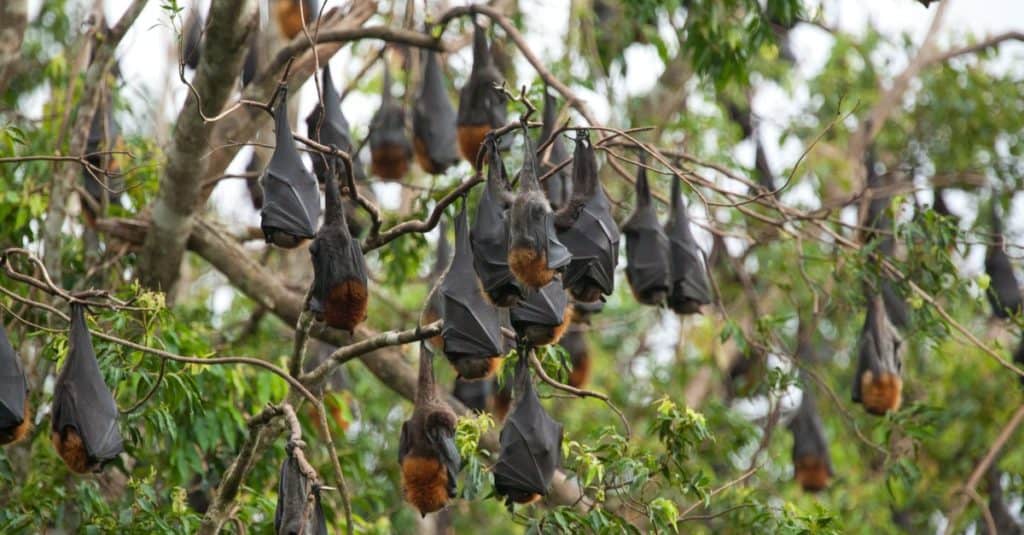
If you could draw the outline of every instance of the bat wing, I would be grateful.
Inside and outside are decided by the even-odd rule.
[[[867,370],[877,377],[884,373],[899,375],[901,366],[899,354],[901,342],[888,318],[883,300],[879,297],[873,297],[869,302],[869,306],[865,321],[858,343],[858,362],[856,374],[853,379],[853,390],[852,401],[861,403],[861,378]]]
[[[1000,240],[996,240],[997,244],[990,245],[987,251],[985,262],[986,272],[989,276],[991,282],[986,294],[995,316],[1001,318],[1009,318],[1012,314],[1019,313],[1023,308],[1021,290],[1013,270],[1012,264],[1001,246]]]
[[[442,333],[446,353],[449,357],[456,356],[489,356],[501,353],[501,337],[499,317],[497,308],[485,299],[481,293],[474,269],[468,230],[467,217],[464,204],[455,222],[455,248],[452,262],[440,285],[440,290],[442,297],[442,315],[444,322]]]
[[[510,309],[510,317],[513,327],[530,324],[556,326],[563,322],[565,310],[568,303],[568,297],[560,280],[557,277],[538,291],[528,292],[526,299]]]
[[[314,487],[313,491],[315,500],[314,511],[314,522],[313,535],[328,535],[327,526],[327,521],[323,509],[320,491],[319,487]]]
[[[318,102],[306,119],[307,129],[310,138],[324,145],[334,147],[350,154],[353,159],[355,169],[353,169],[356,178],[360,178],[361,168],[355,164],[355,155],[351,154],[353,145],[350,135],[350,126],[341,109],[340,98],[334,86],[328,65],[324,67],[322,76],[323,80],[323,107]],[[327,162],[328,156],[320,154],[312,154],[312,160],[315,173],[321,182],[326,182],[326,174],[329,169]],[[336,162],[338,175],[344,178],[345,174],[344,162],[338,158]]]
[[[520,397],[502,430],[500,438],[501,450],[498,463],[494,471],[496,489],[501,494],[507,495],[511,492],[546,494],[555,470],[561,462],[562,425],[554,421],[542,407],[523,364],[517,375],[526,374],[525,378],[516,380],[523,386]]]
[[[276,533],[283,534],[304,533],[308,522],[306,515],[306,503],[310,490],[308,480],[300,471],[297,459],[289,453],[285,461],[282,465],[278,487],[278,493],[274,524]]]
[[[25,376],[15,351],[8,338],[2,323],[0,323],[0,430],[13,428],[23,423],[28,386]]]
[[[423,144],[434,168],[432,172],[439,174],[459,160],[456,147],[456,112],[448,97],[444,77],[437,62],[436,53],[426,49],[423,54],[424,72],[420,97],[414,109],[413,122],[413,130],[417,143]]]
[[[52,424],[54,432],[59,432],[66,427],[73,427],[82,438],[89,457],[101,463],[111,460],[124,450],[118,426],[118,409],[100,371],[85,321],[83,308],[79,305],[73,305],[71,331],[69,337],[69,352],[54,389],[54,403]]]
[[[317,222],[320,216],[320,199],[318,182],[305,168],[292,140],[290,128],[287,117],[287,91],[282,91],[275,114],[276,130],[276,145],[273,155],[261,181],[264,192],[264,204],[261,213],[261,226],[266,235],[269,231],[279,231],[289,235],[308,239],[315,235]]]
[[[598,186],[598,191],[587,201],[575,223],[568,229],[558,235],[561,240],[572,253],[572,260],[566,270],[565,285],[570,288],[582,283],[591,283],[599,287],[606,296],[614,291],[614,272],[618,259],[620,233],[610,213],[607,201]]]
[[[554,223],[555,217],[554,213],[550,212],[545,215],[544,229],[546,236],[547,250],[548,268],[551,269],[559,270],[569,265],[573,258],[572,254],[569,250],[560,240],[556,232]],[[542,240],[537,243],[544,243]]]
[[[806,456],[825,460],[829,475],[833,475],[828,447],[822,423],[815,404],[815,400],[811,390],[805,382],[803,386],[803,395],[800,406],[788,426],[793,435],[794,441],[792,452],[793,463]]]
[[[482,412],[486,410],[488,401],[495,389],[495,385],[494,380],[487,380],[467,381],[457,377],[453,391],[453,396],[471,410],[478,412]]]
[[[392,101],[385,100],[371,121],[371,129],[369,143],[372,150],[386,146],[393,146],[398,147],[405,152],[407,156],[411,155],[412,149],[405,132],[405,111],[401,106]]]
[[[450,432],[446,430],[434,429],[432,440],[437,449],[440,462],[445,466],[447,474],[447,489],[449,497],[454,497],[456,494],[457,480],[457,474],[461,468],[461,458],[453,438]]]

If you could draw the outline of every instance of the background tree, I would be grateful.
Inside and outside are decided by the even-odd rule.
[[[1015,447],[1024,415],[1017,380],[1024,375],[1020,311],[993,313],[984,295],[989,287],[1020,286],[980,260],[1003,252],[1017,274],[1021,263],[1024,85],[1019,67],[1021,31],[971,37],[943,32],[956,2],[892,2],[892,9],[931,21],[922,34],[844,30],[842,3],[792,0],[496,2],[472,6],[355,0],[337,5],[282,1],[218,0],[193,6],[135,0],[116,6],[60,0],[9,0],[0,10],[0,317],[26,374],[35,429],[0,453],[0,532],[29,533],[54,528],[127,532],[268,532],[272,527],[281,462],[294,458],[307,480],[319,483],[331,531],[394,532],[648,531],[749,532],[1013,532],[1020,529],[1024,489],[1024,449]],[[499,438],[491,415],[473,416],[461,402],[449,400],[460,418],[455,437],[463,462],[457,498],[449,509],[423,518],[403,503],[397,455],[399,430],[412,413],[419,340],[440,335],[440,322],[417,322],[434,281],[438,222],[451,221],[463,193],[474,208],[484,180],[465,161],[433,176],[413,166],[396,185],[363,176],[368,130],[389,65],[410,136],[425,48],[436,51],[453,102],[470,72],[474,15],[490,36],[496,66],[508,84],[508,121],[539,120],[545,89],[556,96],[556,124],[589,127],[613,217],[621,226],[635,209],[637,166],[644,165],[657,213],[665,221],[674,179],[684,197],[697,242],[707,256],[713,300],[700,315],[683,316],[635,302],[621,265],[605,308],[573,323],[589,343],[589,383],[569,388],[572,358],[556,345],[539,352],[533,364],[543,405],[564,427],[563,464],[543,502],[508,512],[491,491]],[[269,104],[283,82],[289,86],[293,138],[310,157],[340,160],[354,179],[343,185],[349,227],[362,244],[370,277],[368,319],[350,332],[328,328],[303,310],[314,272],[308,250],[265,246],[242,183],[251,187],[273,151]],[[119,408],[125,454],[99,474],[76,476],[67,470],[47,438],[53,381],[67,354],[70,304],[84,302],[102,374]],[[869,303],[877,293],[901,343],[901,408],[878,417],[851,402]],[[299,126],[329,82],[337,85],[352,131],[352,154],[331,151]],[[570,18],[560,58],[544,48],[540,12]],[[120,62],[151,54],[147,77],[164,81],[162,95],[125,73]],[[156,35],[171,42],[168,64],[132,42]],[[199,34],[196,69],[180,62],[185,37]],[[791,101],[792,112],[777,118],[762,115],[768,99]],[[512,176],[522,165],[519,139],[503,157]],[[452,386],[453,369],[437,358],[437,381]],[[802,390],[811,390],[819,422],[802,402]],[[330,62],[334,80],[313,76]],[[500,413],[500,395],[486,403]]]

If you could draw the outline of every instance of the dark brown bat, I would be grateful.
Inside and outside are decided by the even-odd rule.
[[[311,0],[274,0],[273,9],[275,18],[279,29],[284,37],[288,39],[293,39],[302,31],[304,21],[307,25],[317,18],[317,8]]]
[[[413,120],[414,148],[417,162],[424,171],[431,174],[442,174],[459,160],[456,144],[456,112],[449,99],[445,80],[434,51],[425,49],[421,55],[424,65],[423,78],[419,97],[413,109]]]
[[[547,494],[553,476],[561,461],[562,425],[552,419],[544,409],[534,389],[528,368],[529,356],[532,348],[524,344],[520,349],[515,371],[514,386],[515,403],[500,433],[500,452],[498,461],[493,470],[496,494],[504,497],[507,505],[532,503]]]
[[[198,67],[200,58],[202,45],[201,41],[204,23],[202,15],[197,7],[193,5],[190,9],[184,24],[183,33],[182,61],[185,65],[194,70]]]
[[[706,267],[702,252],[697,245],[692,234],[681,192],[681,177],[672,175],[672,193],[670,214],[665,230],[669,243],[669,254],[671,282],[668,304],[676,313],[683,314],[699,313],[701,306],[710,303],[711,299]]]
[[[335,173],[329,171],[326,186],[326,211],[323,224],[310,247],[314,270],[313,288],[308,307],[317,319],[334,328],[351,331],[366,318],[368,295],[366,266],[359,241],[352,238],[346,220]]]
[[[883,299],[877,295],[869,298],[867,314],[858,344],[858,364],[854,379],[852,400],[863,405],[866,411],[875,415],[883,415],[888,412],[898,410],[901,404],[902,382],[901,375],[902,359],[901,354],[902,342],[895,328],[890,321]]]
[[[583,388],[589,380],[591,369],[591,358],[589,345],[586,336],[586,326],[574,321],[559,343],[569,353],[571,368],[567,384],[575,388]]]
[[[572,316],[568,297],[560,279],[557,277],[538,291],[528,291],[525,299],[518,304],[510,308],[510,317],[511,323],[518,336],[527,339],[532,346],[540,346],[558,343],[568,327]]]
[[[329,65],[325,65],[322,71],[322,94],[323,106],[318,102],[305,120],[309,137],[314,141],[340,150],[350,155],[353,162],[353,175],[356,180],[365,180],[365,175],[353,152],[353,145],[350,133],[350,126],[342,111],[340,97],[333,83]],[[343,183],[347,176],[344,159],[320,153],[313,153],[312,158],[314,172],[321,183],[325,183],[329,166],[329,160],[335,160],[339,183]]]
[[[124,188],[124,179],[116,174],[120,171],[119,164],[112,154],[106,154],[102,152],[117,150],[123,142],[119,125],[115,120],[113,112],[114,105],[113,96],[109,94],[101,100],[101,104],[94,115],[91,123],[86,146],[86,161],[109,174],[83,169],[82,175],[85,192],[93,202],[83,202],[83,213],[87,226],[94,227],[96,218],[101,217],[109,202],[117,199]],[[93,205],[100,207],[101,213],[94,212]]]
[[[241,83],[243,88],[249,85],[255,77],[259,68],[260,60],[259,37],[260,33],[258,28],[254,28],[249,37],[247,46],[248,50],[243,65],[241,76]]]
[[[457,122],[457,136],[461,155],[475,167],[477,154],[488,132],[506,124],[507,98],[503,92],[497,90],[505,81],[496,67],[488,45],[484,29],[474,19],[473,66],[468,79],[460,92]]]
[[[260,180],[264,195],[264,202],[261,212],[261,226],[267,242],[285,248],[295,248],[315,235],[320,214],[320,197],[317,179],[305,168],[293,141],[287,114],[287,88],[281,88],[275,112],[275,133],[276,145],[271,159]]]
[[[442,319],[442,302],[439,287],[439,283],[451,260],[451,248],[447,236],[447,226],[443,219],[439,224],[439,234],[435,262],[428,277],[432,287],[427,296],[426,303],[420,316],[420,325],[426,325]],[[443,351],[443,337],[439,334],[427,340],[433,349],[439,351]]]
[[[664,303],[669,293],[670,283],[669,245],[668,238],[658,220],[652,198],[645,167],[639,166],[636,180],[636,207],[632,215],[627,219],[622,228],[626,241],[626,254],[627,258],[626,275],[634,296],[642,304],[659,306]]]
[[[589,325],[593,315],[601,312],[604,307],[604,303],[601,301],[596,301],[591,303],[587,303],[572,301],[573,322]]]
[[[878,252],[885,257],[890,257],[894,254],[895,244],[893,236],[879,231],[892,228],[892,220],[888,212],[890,201],[890,196],[879,196],[872,198],[868,206],[867,220],[865,226],[871,229],[865,233],[865,241],[878,240]],[[889,320],[897,327],[904,329],[910,325],[910,312],[908,306],[896,290],[896,282],[888,277],[883,277],[879,284],[883,300],[886,306]],[[866,158],[867,178],[867,183],[870,188],[877,189],[885,186],[883,178],[877,173],[875,164],[874,147],[868,153]]]
[[[475,412],[480,413],[487,411],[492,404],[492,400],[497,386],[496,379],[480,381],[468,381],[460,378],[456,378],[453,390],[453,396],[461,402],[469,409]]]
[[[0,323],[0,445],[8,444],[21,440],[27,433],[31,426],[31,410],[28,398],[28,384],[17,354],[12,346],[2,323]]]
[[[404,499],[424,515],[440,510],[456,495],[456,475],[461,467],[461,459],[454,440],[456,417],[453,411],[438,395],[433,372],[433,354],[421,342],[420,349],[418,382],[413,414],[410,419],[403,423],[399,444],[399,462],[401,466]]]
[[[525,295],[523,288],[518,284],[509,267],[508,260],[509,241],[508,214],[510,194],[506,171],[494,138],[490,136],[486,142],[489,148],[487,157],[489,164],[485,188],[479,199],[471,233],[474,267],[484,292],[493,304],[500,307],[510,307],[519,302]]]
[[[471,380],[489,377],[498,369],[503,355],[503,343],[498,309],[483,296],[479,283],[475,275],[469,238],[465,202],[455,219],[455,245],[453,259],[439,287],[442,303],[442,316],[444,321],[442,332],[445,355],[454,366],[460,377]]]
[[[804,380],[802,386],[803,396],[799,407],[788,427],[793,436],[792,460],[795,478],[805,491],[817,492],[825,489],[834,473],[831,462],[828,446],[823,427],[809,382]]]
[[[572,193],[572,165],[571,163],[544,180],[544,188],[550,204],[553,210],[558,210],[570,200]],[[555,139],[539,156],[539,170],[542,176],[570,158],[561,139]],[[555,98],[545,86],[542,130],[538,142],[538,146],[543,145],[554,133],[557,128],[557,106]]]
[[[610,212],[610,205],[599,182],[596,157],[587,132],[578,132],[573,161],[573,197],[555,216],[555,225],[559,239],[568,249],[572,257],[565,270],[564,284],[576,301],[593,302],[613,292],[615,268],[618,262],[620,232]]]
[[[399,180],[408,172],[413,150],[405,129],[405,111],[400,102],[392,96],[391,89],[392,82],[389,69],[385,63],[382,87],[382,104],[371,121],[369,140],[371,155],[371,169],[374,175],[386,180]]]
[[[1014,363],[1019,367],[1024,367],[1024,336],[1022,336],[1019,344],[1014,354]],[[1024,386],[1024,377],[1019,377],[1022,386]]]
[[[509,229],[510,243],[508,251],[508,266],[518,281],[528,289],[538,290],[546,285],[572,261],[572,255],[556,234],[554,223],[554,215],[538,181],[536,157],[530,138],[524,127],[524,160],[519,176],[519,191],[512,201],[509,213]]]
[[[279,535],[327,535],[326,522],[320,498],[319,486],[310,481],[301,471],[298,459],[294,456],[293,445],[289,444],[287,457],[281,467],[278,486],[278,494],[274,520],[275,533]],[[309,507],[311,499],[314,506]]]
[[[1005,252],[1005,239],[1002,229],[1002,222],[999,216],[994,202],[991,215],[992,240],[986,250],[985,265],[986,272],[990,278],[990,283],[986,293],[995,317],[1005,319],[1021,313],[1024,308],[1021,289],[1015,275],[1011,261]]]
[[[58,453],[72,472],[81,473],[100,470],[104,464],[114,459],[123,451],[122,439],[118,426],[118,409],[100,371],[85,321],[83,305],[75,303],[71,308],[71,322],[68,353],[54,388],[52,415],[51,438]]]

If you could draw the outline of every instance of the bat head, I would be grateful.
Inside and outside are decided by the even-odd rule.
[[[870,298],[864,325],[858,343],[858,364],[853,387],[853,401],[862,404],[870,414],[881,415],[898,409],[901,403],[902,380],[900,376],[902,364],[902,342],[895,328],[889,320],[884,301],[878,294]]]
[[[489,357],[464,357],[454,360],[452,364],[456,371],[459,378],[468,381],[477,381],[491,378],[500,367],[503,360],[501,354]]]
[[[314,268],[313,290],[309,303],[309,308],[316,318],[335,328],[351,331],[366,318],[368,299],[366,267],[360,244],[350,235],[337,184],[336,174],[331,172],[327,178],[327,199],[325,220],[309,248]]]
[[[812,492],[818,492],[823,490],[827,487],[831,477],[831,471],[825,459],[814,456],[807,456],[796,460],[794,464],[794,474],[797,481],[805,491]]]

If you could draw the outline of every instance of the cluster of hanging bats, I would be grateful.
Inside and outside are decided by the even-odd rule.
[[[511,144],[493,131],[506,125],[506,98],[483,29],[474,23],[473,65],[456,110],[449,101],[444,76],[434,52],[424,50],[422,86],[413,111],[412,143],[405,133],[405,110],[391,95],[386,75],[383,102],[370,127],[371,173],[385,180],[402,179],[414,158],[426,172],[440,175],[462,158],[475,163],[479,153],[486,165],[486,179],[470,225],[465,196],[454,219],[454,251],[425,302],[421,324],[443,320],[441,335],[421,343],[417,389],[412,417],[403,424],[398,446],[404,498],[423,514],[441,510],[454,497],[461,458],[454,442],[456,415],[434,384],[433,353],[440,350],[458,373],[455,396],[473,409],[491,408],[503,422],[498,462],[493,468],[496,491],[509,505],[531,503],[546,494],[561,455],[562,428],[541,406],[531,378],[529,360],[534,347],[560,343],[572,357],[571,386],[585,384],[590,366],[584,326],[613,290],[621,236],[598,178],[598,162],[585,129],[576,130],[572,157],[555,133],[555,99],[546,94],[541,138],[533,141],[523,125],[523,162],[515,177],[509,177],[501,155]],[[364,178],[357,161],[321,153],[313,154],[313,174],[306,169],[293,141],[287,115],[286,87],[280,89],[274,109],[276,148],[259,181],[262,187],[261,227],[267,242],[288,249],[308,242],[315,276],[306,309],[329,327],[351,331],[366,318],[368,295],[366,263],[347,217],[339,183],[348,173]],[[692,235],[678,177],[673,177],[667,223],[659,223],[645,169],[641,165],[636,178],[636,208],[620,227],[626,242],[626,278],[636,299],[644,305],[665,306],[680,314],[694,314],[711,301],[706,263]],[[82,304],[73,303],[67,354],[53,391],[52,442],[67,466],[77,474],[99,470],[123,451],[116,404],[98,366]],[[901,340],[897,327],[906,325],[907,311],[887,280],[869,299],[859,345],[852,399],[874,415],[898,409],[901,399]],[[281,471],[275,528],[280,532],[326,533],[317,484],[302,474],[291,449]],[[833,472],[822,425],[808,387],[790,427],[794,436],[793,461],[797,480],[807,490],[826,487]],[[0,445],[25,437],[31,421],[26,378],[10,342],[0,324]],[[1002,245],[1001,224],[993,212],[994,240],[984,262],[992,281],[988,293],[995,315],[1004,318],[1022,312],[1022,294]],[[348,154],[354,146],[328,68],[323,68],[323,99],[306,120],[310,139]],[[513,347],[517,355],[513,381],[499,389],[493,376]],[[872,201],[869,223],[883,229],[886,199]],[[278,19],[285,35],[299,33],[292,12],[283,9]],[[877,236],[881,253],[892,254],[892,237]],[[437,258],[447,262],[447,243],[442,232]],[[322,226],[320,196],[321,182],[326,196]],[[199,36],[185,55],[194,57]],[[1024,342],[1015,358],[1024,362]]]

